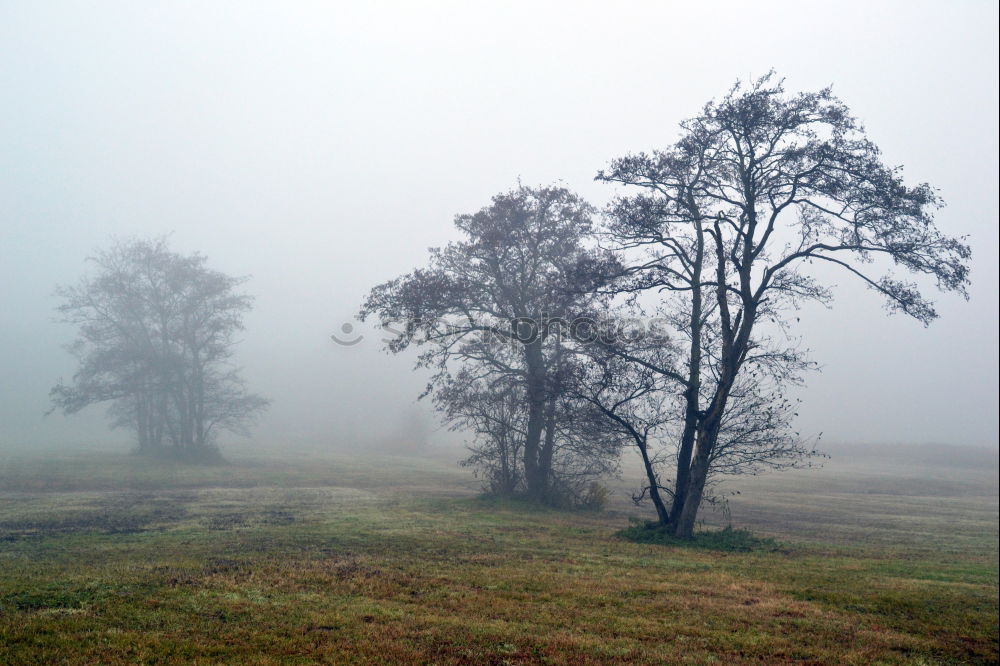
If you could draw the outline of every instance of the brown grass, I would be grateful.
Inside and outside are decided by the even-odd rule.
[[[251,458],[224,469],[169,467],[151,471],[127,456],[104,455],[7,464],[0,472],[0,502],[0,663],[246,663],[421,663],[466,664],[742,663],[887,664],[995,663],[997,659],[997,495],[980,476],[949,482],[977,493],[923,494],[921,483],[896,483],[897,494],[859,493],[850,468],[746,481],[730,503],[735,522],[783,541],[780,553],[721,553],[629,543],[613,537],[631,511],[623,496],[605,514],[565,513],[476,498],[473,482],[451,463],[385,458],[364,462],[333,455],[271,466]]]

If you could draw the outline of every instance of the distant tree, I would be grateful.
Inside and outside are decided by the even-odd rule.
[[[831,265],[883,295],[889,310],[906,313],[926,325],[938,315],[916,283],[894,277],[891,266],[928,279],[940,290],[967,294],[969,247],[960,240],[943,235],[932,221],[940,200],[930,185],[906,186],[898,168],[887,167],[860,124],[829,89],[790,96],[771,73],[747,86],[736,84],[721,101],[707,104],[700,114],[682,124],[683,136],[670,149],[618,158],[597,178],[639,190],[612,205],[608,233],[633,261],[616,288],[625,293],[661,293],[661,307],[676,328],[676,352],[660,362],[623,349],[621,357],[659,375],[680,399],[677,411],[680,429],[671,509],[659,517],[679,536],[691,535],[711,472],[767,465],[768,456],[741,462],[740,452],[751,441],[753,450],[783,455],[794,449],[784,433],[789,413],[781,396],[788,381],[795,381],[809,364],[782,333],[802,301],[830,302],[832,293],[809,272],[811,265]]]
[[[238,370],[231,363],[237,333],[243,329],[243,316],[251,308],[252,298],[236,291],[243,281],[208,268],[203,255],[184,256],[171,251],[163,239],[120,242],[92,258],[97,273],[82,279],[77,285],[61,287],[56,291],[62,302],[58,309],[65,321],[78,326],[78,336],[69,349],[80,363],[71,383],[59,383],[51,392],[53,408],[69,415],[93,404],[107,403],[114,427],[127,427],[135,432],[140,453],[157,453],[169,448],[193,456],[210,448],[219,430],[242,432],[266,407],[269,401],[247,391]]]
[[[516,475],[528,495],[543,502],[549,499],[558,468],[557,452],[571,441],[560,422],[564,392],[559,385],[566,356],[559,350],[559,336],[551,335],[553,322],[569,320],[596,298],[592,285],[581,281],[582,277],[599,273],[593,268],[608,258],[586,245],[592,230],[592,207],[566,189],[558,187],[530,188],[522,186],[494,197],[491,205],[476,213],[457,216],[455,224],[464,239],[432,251],[429,266],[373,288],[361,309],[361,319],[376,315],[386,328],[401,327],[387,348],[396,353],[417,344],[423,348],[417,365],[434,370],[427,392],[437,393],[438,407],[455,424],[470,424],[480,436],[499,437],[489,405],[481,403],[485,396],[498,395],[505,401],[519,400],[523,413],[502,415],[510,441],[492,440],[488,449],[479,449],[480,459],[487,451],[520,453],[520,470],[502,471],[500,485],[508,488]]]

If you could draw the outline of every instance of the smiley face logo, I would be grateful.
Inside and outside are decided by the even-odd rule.
[[[335,343],[341,346],[354,346],[364,339],[364,335],[358,335],[352,338],[354,331],[354,327],[350,322],[346,322],[340,326],[340,330],[344,337],[340,337],[335,333],[330,336]]]

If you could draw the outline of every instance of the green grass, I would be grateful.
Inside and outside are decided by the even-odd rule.
[[[447,459],[319,454],[286,458],[236,457],[229,467],[157,466],[122,454],[13,458],[0,465],[0,663],[242,663],[495,663],[720,663],[925,664],[993,663],[997,661],[997,502],[990,478],[968,476],[930,496],[925,483],[899,481],[894,494],[856,492],[857,472],[844,469],[747,481],[730,507],[738,530],[715,531],[711,515],[705,530],[732,547],[690,548],[685,544],[635,543],[617,535],[636,511],[620,492],[607,512],[563,512],[477,497],[475,481]]]

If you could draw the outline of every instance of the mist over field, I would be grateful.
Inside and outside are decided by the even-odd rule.
[[[11,2],[0,11],[0,664],[199,663],[672,664],[676,663],[997,664],[1000,519],[998,12],[997,3],[595,2]]]
[[[976,2],[947,7],[929,3],[799,9],[792,3],[754,7],[665,3],[502,5],[479,7],[441,3],[285,7],[267,3],[151,6],[128,3],[5,3],[0,28],[0,76],[5,102],[0,112],[0,212],[1,366],[0,438],[3,448],[84,444],[109,437],[99,408],[71,418],[44,417],[52,384],[73,374],[73,360],[59,348],[73,338],[73,328],[54,323],[54,286],[75,281],[86,269],[85,258],[117,237],[167,235],[177,251],[204,253],[219,271],[251,277],[246,290],[257,298],[237,353],[252,387],[275,400],[253,437],[282,446],[318,441],[344,447],[399,437],[409,408],[434,416],[414,399],[426,380],[403,360],[382,354],[374,329],[353,319],[370,286],[424,263],[427,249],[454,239],[453,215],[478,210],[495,193],[516,185],[562,182],[600,206],[614,190],[592,179],[616,155],[664,146],[678,137],[677,123],[741,78],[759,76],[774,67],[795,91],[830,85],[863,121],[890,163],[904,165],[908,181],[932,183],[947,203],[937,219],[947,234],[968,236],[973,252],[971,298],[937,297],[941,318],[927,329],[902,317],[885,317],[876,294],[838,275],[835,307],[805,306],[797,332],[824,370],[809,376],[798,426],[831,442],[935,443],[994,447],[997,441],[997,90],[995,8]],[[366,340],[346,349],[328,339],[346,321],[359,327]],[[707,30],[712,34],[712,51],[686,63]],[[817,35],[831,35],[830,47],[817,45]]]

